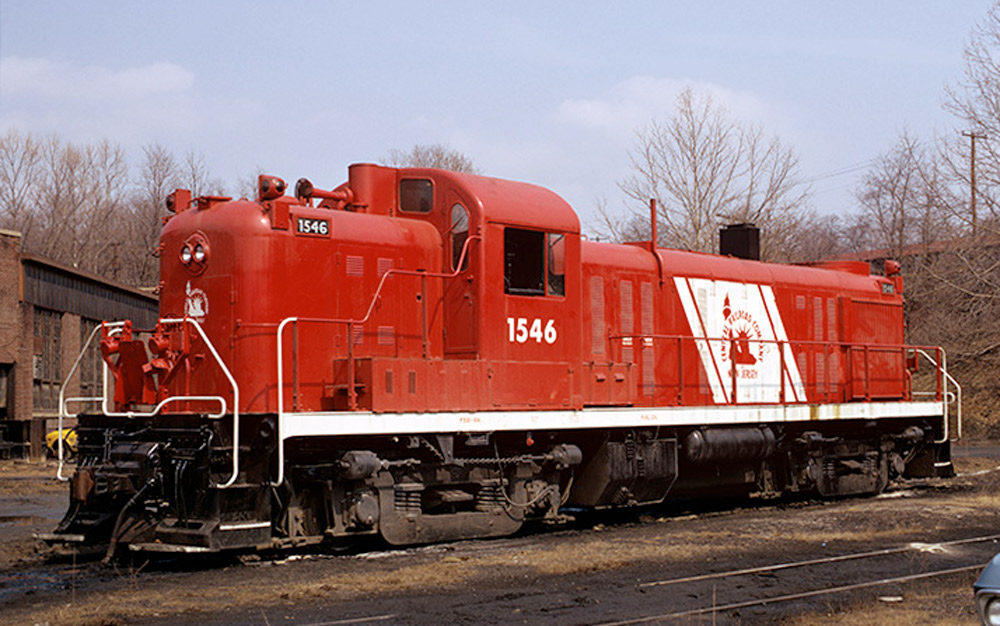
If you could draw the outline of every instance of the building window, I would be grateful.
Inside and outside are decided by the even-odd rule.
[[[428,213],[432,210],[433,204],[433,185],[432,181],[425,179],[404,179],[400,181],[399,190],[400,210],[405,212],[418,213]]]
[[[469,220],[467,210],[460,204],[456,204],[452,207],[451,224],[451,235],[452,269],[459,270],[458,265],[466,241],[468,237],[469,227]],[[460,269],[464,270],[468,268],[468,255]]]
[[[35,307],[34,312],[34,351],[33,368],[34,372],[33,395],[35,409],[43,409],[54,410],[58,409],[59,388],[61,383],[61,314],[55,311]]]
[[[13,364],[7,363],[0,363],[0,419],[12,419],[16,416],[13,415]],[[1,437],[3,432],[0,432]]]
[[[100,340],[100,333],[98,333],[82,357],[79,366],[80,395],[86,397],[95,397],[100,396],[102,364],[99,348]],[[82,318],[80,325],[80,346],[82,350],[91,334],[102,323],[91,319]]]

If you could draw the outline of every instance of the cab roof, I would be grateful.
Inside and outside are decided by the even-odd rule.
[[[575,211],[565,200],[555,193],[538,185],[471,174],[432,169],[406,169],[399,170],[403,176],[425,175],[441,182],[451,182],[454,186],[462,189],[476,200],[484,222],[515,226],[529,229],[576,234],[580,233],[580,221]]]

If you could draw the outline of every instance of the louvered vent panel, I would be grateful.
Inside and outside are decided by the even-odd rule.
[[[364,275],[364,257],[355,255],[348,255],[346,258],[346,272],[348,276],[353,276],[360,277]]]
[[[814,326],[814,341],[823,341],[823,333],[824,329],[823,320],[823,299],[820,297],[813,297],[813,304]]]
[[[799,351],[796,356],[796,363],[799,370],[801,376],[805,382],[809,380],[807,367],[808,363],[808,359],[806,351]],[[808,382],[807,385],[808,388]]]
[[[632,282],[628,281],[621,281],[620,286],[620,307],[621,333],[624,335],[629,335],[634,333],[633,296]]]
[[[592,350],[593,354],[605,354],[605,317],[604,294],[604,282],[602,277],[598,276],[592,276],[591,281]]]
[[[827,298],[827,340],[833,342],[838,341],[837,330],[837,324],[836,301],[834,298]]]
[[[378,271],[379,278],[394,267],[394,263],[393,259],[389,258],[379,258],[377,267]]]
[[[645,335],[650,335],[654,334],[654,322],[653,291],[651,283],[645,282],[641,284],[641,332]]]
[[[643,394],[649,396],[653,396],[655,389],[655,348],[652,346],[644,346],[642,358],[643,372]]]
[[[378,344],[384,346],[392,346],[394,343],[394,326],[378,326]]]
[[[655,391],[655,356],[657,344],[656,340],[644,338],[642,347],[643,383],[643,393],[648,396],[652,396]],[[654,326],[653,291],[651,282],[643,282],[641,286],[641,333],[646,336],[653,335],[655,331]]]
[[[620,281],[619,304],[620,334],[624,336],[622,340],[622,361],[626,363],[630,363],[634,362],[634,357],[633,338],[630,336],[634,334],[633,288],[631,281]]]

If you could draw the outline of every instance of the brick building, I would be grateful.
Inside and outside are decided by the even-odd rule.
[[[157,322],[158,302],[154,296],[42,258],[21,254],[21,234],[0,229],[0,456],[28,456],[39,459],[45,452],[44,435],[55,427],[58,415],[59,388],[79,355],[81,347],[93,329],[103,320],[131,319],[137,327],[151,328]],[[99,353],[95,342],[81,363],[80,372],[67,388],[67,396],[99,394],[101,368]]]

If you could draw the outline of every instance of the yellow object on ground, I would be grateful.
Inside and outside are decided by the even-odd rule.
[[[76,455],[78,437],[75,429],[71,428],[67,429],[63,429],[63,452],[64,458],[70,458]],[[54,457],[58,457],[58,448],[59,430],[50,431],[46,436],[46,444],[49,454]]]

